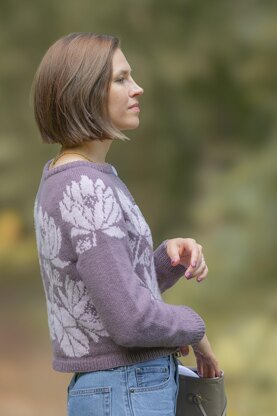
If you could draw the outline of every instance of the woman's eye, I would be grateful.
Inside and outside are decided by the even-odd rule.
[[[121,83],[126,79],[124,78],[119,78],[115,81]]]

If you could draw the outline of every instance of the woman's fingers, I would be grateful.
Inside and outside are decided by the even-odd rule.
[[[208,272],[208,268],[205,262],[204,256],[202,255],[201,263],[200,263],[199,267],[194,271],[190,277],[187,277],[187,279],[196,278],[197,281],[200,282],[207,276]]]
[[[181,255],[179,248],[180,248],[180,244],[178,242],[179,239],[173,239],[167,241],[167,247],[166,245],[167,251],[167,253],[171,260],[172,265],[176,265],[179,263],[180,259],[180,253]]]
[[[209,368],[208,364],[204,361],[203,366],[203,377],[207,378],[209,373]]]
[[[176,239],[171,239],[167,241],[167,253],[170,258],[173,265],[177,265],[179,262],[181,257],[186,260],[186,264],[183,264],[187,267],[191,267],[191,270],[198,266],[201,257],[199,252],[201,246],[197,244],[195,240],[190,238],[174,238]]]
[[[206,277],[208,273],[208,269],[202,252],[202,246],[193,239],[189,238],[176,238],[167,241],[167,253],[171,260],[172,265],[175,266],[181,264],[187,268],[185,275],[186,279],[196,278],[197,281],[200,282]]]
[[[200,282],[205,279],[208,273],[208,268],[206,264],[203,272],[204,273],[202,273],[198,276],[196,278],[197,281]]]
[[[185,356],[189,354],[189,346],[182,346],[181,348],[180,346],[180,351],[183,357],[184,356]]]
[[[204,377],[219,377],[221,374],[218,362],[212,350],[208,339],[206,333],[201,340],[196,344],[193,345],[193,350],[196,358],[197,364],[199,371],[199,375],[202,375]]]
[[[195,277],[198,282],[202,282],[200,281],[204,280],[208,273],[208,268],[204,260],[203,263],[201,267],[194,275],[193,277]]]
[[[203,377],[203,364],[202,357],[198,355],[196,357],[197,371],[200,377]]]
[[[214,367],[215,373],[215,377],[220,377],[221,375],[221,371],[219,365],[219,364],[215,359]]]
[[[208,362],[204,359],[197,359],[197,367],[199,376],[206,378],[211,378],[218,377],[220,373],[216,371],[216,366],[215,368],[214,364]]]
[[[214,378],[215,376],[215,370],[213,366],[212,365],[208,365],[207,368],[207,373],[206,377],[210,378]]]
[[[217,360],[212,356],[206,357],[200,353],[195,353],[195,355],[197,366],[197,371],[200,377],[209,378],[219,377],[221,376],[221,372]]]
[[[201,263],[202,257],[202,247],[199,243],[198,245],[195,240],[191,240],[189,243],[190,252],[191,256],[191,260],[190,262],[191,264],[188,269],[191,272],[195,271],[195,269],[197,269]]]

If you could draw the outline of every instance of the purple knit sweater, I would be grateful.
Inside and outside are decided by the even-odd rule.
[[[185,267],[180,265],[173,267],[167,254],[165,241],[154,251],[150,229],[132,195],[119,177],[115,168],[110,163],[93,163],[85,161],[75,161],[49,169],[50,159],[44,167],[34,206],[34,221],[40,269],[46,298],[49,328],[53,351],[53,369],[64,372],[80,372],[101,370],[149,360],[175,352],[181,346],[197,343],[204,335],[205,329],[204,320],[189,307],[166,304],[160,294],[175,284],[185,271]]]

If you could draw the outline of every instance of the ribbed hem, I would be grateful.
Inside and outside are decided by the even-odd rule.
[[[174,353],[179,350],[179,347],[174,347],[170,348],[152,348],[148,351],[144,351],[128,352],[125,354],[122,352],[119,353],[115,352],[110,352],[106,355],[99,357],[92,357],[76,359],[70,358],[54,358],[52,364],[54,370],[61,372],[86,372],[103,370],[117,367],[130,365],[141,362],[157,358]]]

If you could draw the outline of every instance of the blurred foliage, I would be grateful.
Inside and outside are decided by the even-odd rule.
[[[47,48],[59,37],[74,31],[89,31],[114,34],[121,38],[123,50],[133,70],[134,78],[146,90],[141,99],[141,124],[138,130],[129,132],[130,143],[113,143],[107,159],[114,165],[134,196],[151,227],[156,246],[162,239],[180,236],[193,237],[202,244],[209,269],[209,278],[201,284],[181,281],[165,295],[165,300],[172,303],[188,304],[202,314],[207,323],[207,330],[226,375],[229,399],[229,416],[259,415],[272,416],[276,407],[274,360],[276,345],[276,231],[277,135],[276,100],[277,70],[276,47],[277,29],[276,22],[277,2],[268,0],[225,0],[221,1],[185,0],[123,0],[98,2],[94,0],[64,1],[0,0],[0,48],[2,56],[0,70],[0,146],[0,278],[2,314],[1,323],[6,331],[7,351],[12,354],[8,341],[14,346],[16,356],[18,343],[28,345],[28,334],[35,346],[40,340],[46,344],[46,313],[39,273],[33,227],[33,204],[43,166],[60,148],[55,145],[42,145],[34,120],[29,97],[32,80],[36,69]],[[10,410],[10,398],[7,394],[6,407],[0,408],[0,413],[13,416],[37,414],[35,398]],[[11,386],[11,392],[18,377],[8,379],[12,368],[3,364],[3,383]],[[5,326],[5,315],[12,309],[11,320],[15,329]],[[48,350],[43,357],[46,361],[44,372],[51,361]]]

